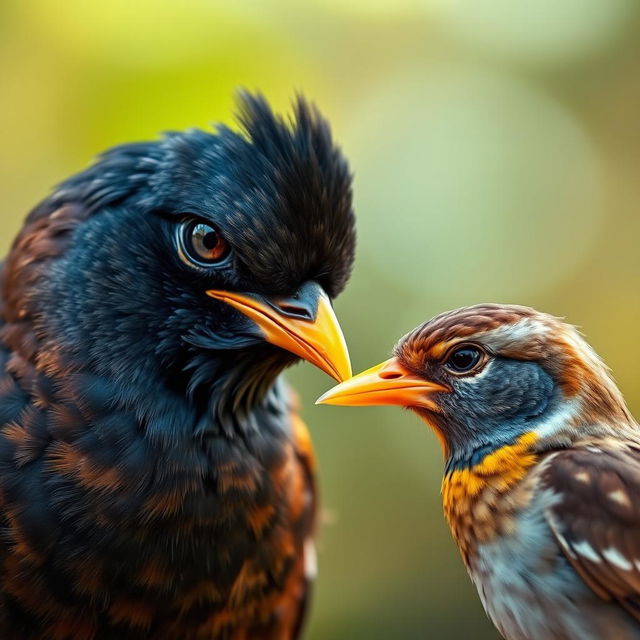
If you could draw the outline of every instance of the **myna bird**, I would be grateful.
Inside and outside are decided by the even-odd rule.
[[[169,134],[160,141],[120,146],[104,153],[92,167],[66,181],[28,216],[2,268],[0,322],[0,637],[8,639],[84,640],[163,639],[287,640],[298,637],[314,568],[315,468],[309,436],[279,375],[286,367],[302,357],[340,381],[350,375],[348,353],[331,304],[347,283],[355,254],[350,169],[333,142],[327,122],[302,98],[297,99],[291,121],[276,116],[262,97],[246,95],[241,99],[239,132],[222,126],[213,134],[198,130]]]
[[[400,339],[392,358],[329,391],[318,402],[340,405],[398,405],[412,409],[436,432],[444,448],[445,464],[442,492],[445,516],[488,615],[506,640],[638,640],[640,633],[640,432],[606,366],[574,328],[554,317],[525,307],[484,304],[439,315]]]

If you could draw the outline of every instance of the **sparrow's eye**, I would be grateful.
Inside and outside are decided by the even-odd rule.
[[[227,243],[218,231],[211,225],[203,221],[195,219],[184,222],[180,229],[179,235],[180,247],[186,258],[197,265],[206,267],[217,264],[226,258],[229,252],[229,248]]]
[[[444,364],[447,369],[452,373],[461,374],[471,372],[480,364],[483,359],[483,352],[477,347],[473,345],[465,345],[457,348],[449,354]]]

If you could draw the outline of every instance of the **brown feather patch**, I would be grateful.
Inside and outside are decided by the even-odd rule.
[[[634,617],[640,619],[640,507],[636,498],[640,493],[640,446],[632,441],[624,442],[610,438],[602,441],[591,441],[562,452],[555,453],[544,467],[542,481],[560,497],[559,503],[550,508],[546,515],[553,532],[566,557],[589,587],[602,599],[616,601]]]

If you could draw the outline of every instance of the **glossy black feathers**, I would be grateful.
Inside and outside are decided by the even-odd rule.
[[[64,182],[39,211],[49,211],[66,202],[79,202],[91,213],[113,206],[130,206],[142,211],[176,215],[193,213],[223,222],[226,232],[237,248],[238,259],[250,265],[252,280],[266,291],[292,292],[300,279],[316,279],[332,297],[343,290],[351,271],[355,252],[355,229],[352,209],[351,174],[345,159],[333,141],[328,124],[313,105],[300,96],[295,102],[293,118],[289,121],[275,114],[262,96],[242,93],[239,98],[239,132],[220,124],[214,134],[196,130],[169,133],[160,141],[122,145],[105,152],[92,167]]]
[[[313,457],[307,433],[277,375],[296,357],[267,341],[255,324],[227,305],[206,295],[208,289],[253,292],[272,297],[294,294],[310,281],[317,282],[333,297],[344,288],[353,261],[355,240],[349,169],[320,114],[300,97],[290,123],[275,115],[261,96],[241,97],[239,132],[220,126],[215,134],[196,130],[169,134],[159,141],[125,145],[106,151],[92,167],[65,181],[29,215],[0,272],[0,570],[0,637],[18,640],[76,640],[149,639],[290,640],[297,638],[307,597],[305,558],[314,533],[315,501]],[[230,247],[229,260],[205,270],[181,257],[176,239],[184,219],[201,219],[218,230]]]

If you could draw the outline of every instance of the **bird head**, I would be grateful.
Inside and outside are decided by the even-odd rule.
[[[319,403],[342,405],[398,405],[415,410],[436,432],[450,461],[467,460],[477,452],[485,452],[512,443],[525,434],[533,434],[534,440],[545,441],[550,446],[569,444],[573,439],[586,436],[589,430],[601,430],[628,424],[632,419],[606,367],[574,327],[555,317],[521,306],[484,304],[444,313],[423,324],[400,340],[392,358],[333,388],[319,399]]]
[[[347,349],[331,303],[348,281],[354,257],[355,237],[350,173],[345,159],[333,141],[328,124],[313,106],[299,96],[290,121],[275,115],[262,96],[243,94],[240,99],[238,131],[220,125],[213,134],[197,130],[167,134],[161,141],[120,146],[104,153],[92,167],[61,184],[54,194],[31,213],[9,256],[6,270],[7,314],[17,321],[30,317],[39,328],[39,340],[84,362],[91,369],[131,385],[149,377],[149,371],[162,374],[171,385],[194,393],[203,385],[224,384],[236,403],[258,399],[283,368],[302,357],[340,381],[351,374]]]

